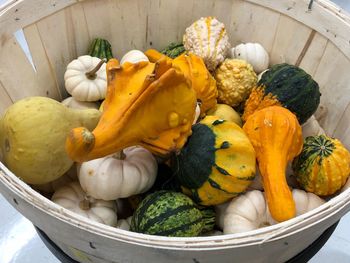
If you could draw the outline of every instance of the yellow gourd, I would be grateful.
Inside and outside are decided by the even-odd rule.
[[[246,133],[254,147],[263,181],[263,184],[270,212],[273,218],[279,222],[287,220],[294,217],[296,213],[294,201],[290,190],[286,181],[285,172],[288,161],[291,161],[301,152],[303,144],[302,131],[295,115],[285,108],[278,106],[273,106],[265,108],[254,113],[249,117],[243,127],[243,129]]]

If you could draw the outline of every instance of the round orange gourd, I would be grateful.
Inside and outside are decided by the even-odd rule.
[[[273,106],[262,109],[256,112],[249,117],[243,127],[251,142],[255,150],[259,166],[263,181],[263,184],[270,212],[273,218],[279,222],[292,218],[296,215],[295,204],[290,190],[286,181],[285,172],[288,161],[291,161],[301,152],[303,143],[302,132],[301,128],[295,115],[285,108],[278,106]]]

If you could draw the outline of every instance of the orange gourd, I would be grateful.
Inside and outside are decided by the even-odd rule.
[[[186,78],[191,79],[192,86],[196,93],[197,98],[200,102],[201,115],[203,116],[210,109],[215,108],[217,101],[218,92],[215,79],[213,77],[207,69],[205,64],[202,58],[198,56],[191,53],[184,53],[174,59],[172,59],[154,49],[150,49],[145,52],[146,55],[151,62],[155,62],[161,59],[167,60],[167,63],[172,63],[173,67],[175,67],[182,71]]]
[[[116,152],[132,145],[140,145],[159,155],[164,156],[172,151],[176,151],[182,148],[191,132],[191,128],[194,117],[196,102],[195,92],[191,87],[189,80],[184,75],[165,60],[160,60],[156,63],[142,62],[135,64],[127,62],[121,66],[116,59],[111,59],[107,64],[107,74],[108,88],[101,118],[97,126],[92,132],[83,127],[72,129],[66,140],[66,151],[73,161],[81,162],[99,158]]]
[[[252,143],[255,150],[261,175],[263,180],[263,184],[267,201],[272,217],[279,222],[293,218],[296,214],[295,204],[290,190],[286,181],[285,172],[287,163],[292,160],[301,152],[303,144],[302,131],[296,116],[287,109],[280,106],[271,106],[258,111],[249,116],[243,128]]]

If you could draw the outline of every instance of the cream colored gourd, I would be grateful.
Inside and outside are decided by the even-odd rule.
[[[68,64],[64,77],[65,83],[65,87],[68,93],[72,95],[76,100],[81,101],[96,101],[101,100],[105,98],[107,88],[106,71],[106,64],[100,59],[96,57],[92,57],[88,55],[84,55],[79,57]]]
[[[9,107],[5,113],[0,124],[0,151],[2,151],[4,163],[13,173],[29,184],[43,184],[54,181],[68,171],[74,162],[69,157],[65,149],[65,140],[71,129],[82,125],[86,125],[93,129],[97,124],[100,118],[101,114],[98,110],[92,109],[79,110],[75,109],[69,109],[58,101],[44,97],[30,97],[18,101]]]
[[[88,195],[97,199],[110,200],[114,200],[118,198],[123,198],[142,193],[150,189],[154,182],[157,174],[157,162],[151,153],[147,150],[141,147],[130,147],[123,150],[121,154],[116,154],[82,163],[79,169],[78,175],[81,186],[86,191]]]
[[[121,58],[120,65],[122,65],[126,62],[133,63],[133,64],[138,63],[142,61],[150,62],[149,61],[148,57],[141,51],[139,50],[132,50],[128,52]]]
[[[125,219],[119,219],[116,226],[117,228],[128,231],[130,230],[130,226],[132,218],[132,216],[129,217]]]
[[[261,44],[257,43],[248,43],[244,44],[240,44],[235,47],[231,49],[231,56],[232,58],[241,59],[246,61],[253,66],[254,70],[256,73],[260,73],[267,69],[269,65],[269,56],[267,52]]]
[[[183,38],[183,43],[186,50],[202,58],[209,71],[214,71],[219,64],[224,61],[228,54],[230,47],[228,36],[226,32],[225,25],[213,17],[202,17],[186,29]]]
[[[72,97],[69,97],[60,102],[69,108],[78,109],[99,109],[99,103],[95,102],[78,101]]]
[[[302,131],[303,137],[304,139],[309,136],[319,135],[323,134],[327,134],[325,132],[313,114],[307,121],[307,122],[302,125]]]
[[[55,203],[63,207],[80,215],[90,219],[96,222],[104,224],[111,226],[117,226],[117,212],[115,202],[111,201],[97,200],[87,196],[83,190],[78,182],[73,182],[58,189],[53,195],[51,200]]]
[[[252,190],[222,205],[216,209],[218,226],[223,229],[224,234],[229,234],[240,233],[254,230],[263,227],[275,224],[277,223],[272,217],[269,211],[265,197],[263,192],[256,190]],[[296,216],[303,214],[325,203],[325,201],[316,195],[311,193],[308,193],[302,190],[297,189],[293,189],[292,193],[296,206]]]

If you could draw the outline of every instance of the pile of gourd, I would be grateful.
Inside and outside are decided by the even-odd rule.
[[[111,47],[107,40],[95,38],[87,55],[78,57],[68,65],[64,76],[66,91],[72,95],[61,103],[45,97],[32,97],[21,100],[9,107],[0,122],[0,144],[3,161],[16,175],[59,205],[97,222],[141,233],[168,236],[192,236],[244,232],[287,220],[311,210],[325,202],[324,198],[330,198],[344,186],[350,173],[350,154],[339,140],[327,136],[314,115],[319,106],[321,96],[318,84],[301,68],[287,64],[269,65],[269,55],[259,43],[243,43],[231,49],[224,25],[215,18],[205,17],[196,21],[186,29],[182,43],[171,44],[160,52],[153,49],[145,51],[133,50],[124,55],[119,61],[113,57]]]

